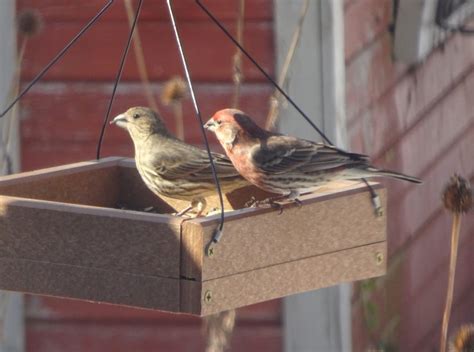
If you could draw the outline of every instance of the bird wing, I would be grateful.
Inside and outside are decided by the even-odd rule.
[[[212,170],[209,161],[208,155],[206,151],[184,143],[178,140],[173,139],[167,143],[161,143],[159,150],[152,153],[150,162],[154,171],[160,176],[169,180],[178,179],[192,179],[196,181],[213,181]],[[218,175],[220,179],[227,178],[234,178],[239,175],[228,158],[222,154],[216,153],[212,153],[213,160]]]
[[[293,171],[297,171],[307,173],[316,172],[335,168],[353,163],[365,163],[368,157],[364,155],[346,152],[332,146],[283,135],[274,135],[262,141],[258,146],[254,147],[251,153],[253,161],[258,168],[267,173],[278,174],[282,174]]]

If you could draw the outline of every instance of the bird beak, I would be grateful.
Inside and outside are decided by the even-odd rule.
[[[218,125],[216,123],[212,118],[210,119],[205,123],[203,127],[208,130],[210,131],[214,131],[216,126]]]
[[[110,123],[111,124],[116,124],[117,126],[124,127],[127,123],[128,122],[126,117],[125,114],[119,114],[121,115],[117,115]]]

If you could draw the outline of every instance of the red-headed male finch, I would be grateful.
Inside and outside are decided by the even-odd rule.
[[[390,177],[417,183],[422,183],[417,178],[386,170],[378,169],[370,165],[367,156],[348,152],[326,144],[318,143],[264,130],[254,123],[251,118],[241,111],[234,109],[225,109],[217,112],[204,126],[208,130],[213,131],[235,167],[243,177],[256,186],[266,191],[282,195],[298,202],[297,198],[301,192],[309,191],[334,180],[354,180],[379,176]]]
[[[157,113],[147,107],[133,107],[116,117],[110,122],[128,131],[133,141],[135,150],[135,162],[142,179],[148,188],[156,194],[178,199],[191,201],[191,206],[178,214],[179,216],[191,208],[195,208],[200,216],[206,205],[204,197],[217,193],[213,177],[210,162],[206,151],[185,143],[170,134],[165,125]],[[213,159],[219,179],[221,188],[224,193],[246,186],[248,182],[241,177],[232,165],[228,158],[221,154],[212,153]]]

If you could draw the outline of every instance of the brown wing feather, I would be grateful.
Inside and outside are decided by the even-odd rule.
[[[160,148],[153,153],[149,162],[157,174],[169,180],[178,179],[191,179],[194,181],[206,181],[213,182],[212,170],[209,161],[207,152],[191,145],[186,144],[178,140],[171,140],[165,141],[161,140],[159,144]],[[230,161],[226,156],[216,153],[212,153],[213,159],[219,178],[224,179],[228,178],[232,179],[240,177]]]
[[[252,151],[252,159],[256,166],[265,173],[276,174],[282,174],[296,170],[305,173],[309,173],[336,168],[345,165],[367,163],[367,156],[353,153],[349,153],[329,145],[318,143],[283,135],[276,135],[266,139],[256,148]]]

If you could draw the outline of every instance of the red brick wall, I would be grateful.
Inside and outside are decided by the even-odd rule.
[[[103,352],[107,351],[120,352],[142,351],[186,352],[204,351],[205,342],[202,331],[200,318],[120,307],[36,296],[28,297],[27,306],[27,351],[38,352],[46,351],[51,352]],[[276,300],[238,310],[238,319],[232,343],[232,351],[281,351],[280,302]]]
[[[105,112],[122,50],[126,40],[128,25],[122,0],[115,2],[110,10],[66,55],[43,79],[22,102],[22,116],[23,169],[30,169],[68,162],[93,158],[101,121]],[[236,50],[215,25],[209,22],[192,0],[175,1],[177,20],[184,44],[199,103],[204,117],[230,104],[233,92],[232,75],[232,57]],[[22,72],[23,82],[29,81],[103,5],[104,1],[71,2],[66,0],[18,0],[18,8],[38,8],[45,19],[44,31],[29,42]],[[182,69],[164,1],[145,1],[139,26],[146,61],[156,98],[160,94],[163,82],[177,74],[182,75]],[[273,72],[272,0],[258,0],[247,3],[244,37],[246,46],[269,72]],[[264,117],[268,107],[268,96],[271,90],[256,69],[244,60],[244,83],[241,103],[251,114]],[[147,103],[140,84],[133,51],[131,49],[111,115],[121,112],[131,106]],[[132,150],[128,135],[116,128],[110,128],[107,132],[104,148],[104,155],[131,155]],[[221,2],[217,0],[205,1],[209,8],[234,32],[237,1]],[[203,143],[189,97],[184,103],[185,117],[185,133],[187,141],[194,143]],[[171,110],[161,106],[161,111],[170,128],[175,129]]]
[[[380,288],[375,290],[374,300],[379,308],[379,323],[374,333],[369,334],[364,325],[358,295],[354,297],[354,334],[355,351],[363,351],[370,342],[375,343],[385,340],[384,333],[395,341],[399,351],[438,351],[441,320],[446,291],[449,244],[450,217],[443,209],[440,197],[444,184],[455,171],[472,180],[474,176],[474,113],[472,109],[474,94],[474,42],[472,38],[454,34],[439,48],[433,51],[425,62],[414,67],[394,62],[392,57],[393,37],[389,29],[393,21],[392,0],[349,0],[345,4],[346,61],[348,130],[351,148],[355,151],[369,154],[377,165],[397,170],[421,177],[425,183],[420,186],[398,182],[386,182],[389,190],[388,221],[390,263],[391,273],[379,282]],[[463,222],[456,277],[454,305],[450,332],[461,323],[474,321],[474,278],[471,273],[474,260],[471,254],[474,243],[474,216],[469,216]],[[397,323],[391,333],[389,319]]]
[[[118,65],[121,51],[125,43],[128,27],[122,0],[117,0],[109,11],[45,77],[21,102],[22,168],[27,170],[95,158],[96,142]],[[199,318],[35,296],[27,297],[26,310],[27,350],[33,352],[75,351],[80,352],[125,351],[203,351],[204,342]],[[177,19],[187,55],[203,117],[230,105],[233,92],[232,73],[232,59],[235,49],[215,26],[208,21],[192,0],[180,0],[175,2]],[[18,9],[38,8],[44,18],[44,28],[41,34],[29,41],[22,71],[22,82],[28,82],[104,4],[104,0],[75,1],[65,0],[18,0]],[[146,61],[155,97],[159,100],[163,82],[182,71],[164,1],[145,1],[139,26]],[[276,300],[239,310],[236,330],[232,345],[235,351],[280,351],[282,343],[280,301]],[[269,72],[273,71],[274,58],[272,26],[272,0],[247,0],[244,39],[247,47]],[[254,116],[266,116],[270,88],[254,68],[245,61],[241,103]],[[147,104],[139,79],[133,50],[131,50],[112,111],[112,117],[129,107]],[[133,155],[132,144],[125,132],[116,128],[108,128],[102,155]],[[209,0],[204,2],[229,29],[234,30],[238,1]],[[189,97],[184,101],[185,137],[188,142],[201,144],[202,140]],[[160,105],[160,109],[169,127],[175,129],[172,110]]]

